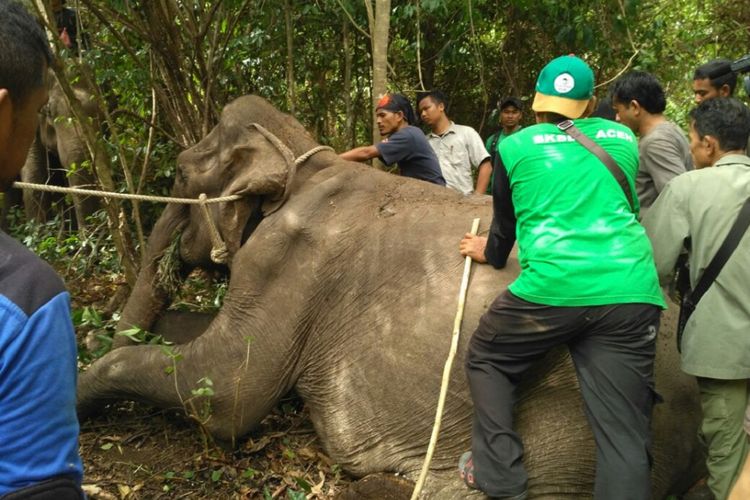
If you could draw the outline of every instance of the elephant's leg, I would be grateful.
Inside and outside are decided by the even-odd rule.
[[[47,152],[42,143],[38,135],[37,135],[30,149],[24,166],[21,171],[21,179],[23,182],[39,184],[48,184],[49,176]],[[23,201],[27,219],[42,222],[46,221],[51,205],[51,197],[49,193],[32,190],[23,190]]]
[[[92,189],[96,187],[96,178],[91,166],[86,162],[90,158],[83,136],[78,127],[68,124],[57,126],[56,131],[56,143],[61,165],[67,177],[66,182],[69,186]],[[86,218],[90,216],[101,207],[99,198],[90,196],[73,195],[73,201],[78,229],[86,228]],[[107,161],[105,152],[96,152],[96,161]]]
[[[205,332],[215,316],[215,314],[186,311],[172,311],[166,310],[157,320],[153,327],[153,332],[158,335],[162,335],[165,340],[178,344],[185,344],[200,336]]]
[[[116,330],[121,331],[134,327],[150,330],[155,322],[171,302],[174,291],[171,286],[166,286],[162,283],[159,268],[159,263],[164,257],[184,226],[184,219],[185,207],[181,205],[168,204],[154,227],[148,241],[147,252],[141,263],[141,269],[136,283],[128,301],[123,310]],[[178,274],[180,279],[190,271],[190,267],[185,265],[177,255],[171,255],[170,259],[175,264],[163,267],[172,269],[173,274]],[[128,345],[129,341],[126,336],[116,336],[112,347],[117,348]]]
[[[101,206],[98,198],[91,196],[72,195],[78,228],[81,229],[86,227],[86,219],[95,213]],[[80,187],[86,189],[95,189],[96,184],[94,174],[87,168],[79,168],[68,174],[68,184],[72,187]]]
[[[140,345],[123,347],[112,351],[98,361],[90,366],[88,370],[80,375],[78,383],[78,412],[80,417],[85,417],[95,412],[97,408],[101,408],[102,401],[118,399],[141,400],[160,407],[182,407],[182,390],[178,391],[179,386],[175,381],[175,371],[179,372],[180,359],[176,348],[166,349],[162,346],[152,345]]]

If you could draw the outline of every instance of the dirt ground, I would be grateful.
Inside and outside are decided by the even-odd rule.
[[[81,451],[85,467],[84,488],[91,499],[156,499],[163,498],[228,499],[280,498],[297,499],[330,499],[350,482],[319,448],[315,433],[299,400],[290,398],[264,420],[260,428],[234,451],[225,450],[204,438],[198,425],[190,421],[179,411],[160,411],[130,402],[107,407],[101,416],[81,423]]]
[[[159,410],[132,402],[119,403],[105,407],[99,416],[81,422],[81,452],[84,464],[84,488],[90,499],[122,500],[174,498],[207,499],[330,499],[342,491],[352,480],[322,452],[302,401],[293,395],[288,395],[262,423],[260,427],[234,450],[224,449],[206,437],[197,423],[189,419],[181,409]],[[65,278],[72,297],[74,310],[89,306],[101,311],[106,309],[108,300],[115,295],[117,283],[102,276]],[[84,349],[87,328],[81,326],[77,332],[80,347]]]

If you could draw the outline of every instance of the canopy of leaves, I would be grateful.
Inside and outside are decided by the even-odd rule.
[[[120,190],[166,194],[174,175],[176,153],[196,142],[216,124],[223,106],[233,98],[249,93],[261,94],[283,110],[291,110],[319,141],[340,150],[370,142],[371,133],[372,54],[367,3],[374,0],[287,0],[281,3],[262,0],[69,0],[67,6],[78,10],[82,30],[88,34],[91,47],[80,56],[64,58],[70,65],[88,68],[100,89],[102,105],[110,110],[106,135],[114,181]],[[595,70],[600,95],[605,95],[607,83],[629,68],[654,72],[668,91],[671,118],[681,123],[692,102],[690,83],[694,67],[716,56],[739,58],[750,45],[750,13],[743,0],[712,2],[701,0],[583,0],[574,3],[551,0],[404,0],[392,2],[388,59],[389,88],[413,98],[418,90],[440,88],[449,98],[449,114],[455,121],[476,127],[484,137],[497,127],[495,104],[500,96],[517,95],[530,102],[537,72],[550,58],[572,52],[585,58]],[[142,221],[147,230],[162,207],[147,207]],[[524,121],[534,120],[528,111]]]

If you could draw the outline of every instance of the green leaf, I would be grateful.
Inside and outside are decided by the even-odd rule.
[[[101,449],[106,451],[109,450],[114,446],[113,443],[109,442],[104,444],[100,447]]]
[[[247,479],[253,479],[257,473],[256,469],[250,468],[246,468],[242,473],[242,478]]]
[[[214,470],[211,475],[211,480],[214,482],[216,482],[220,480],[222,476],[223,472],[221,469],[216,469],[218,470]]]
[[[312,489],[311,485],[306,481],[303,478],[295,477],[295,481],[300,488],[305,492],[307,493],[311,493]]]
[[[137,343],[142,343],[144,339],[144,330],[138,327],[132,327],[132,328],[124,330],[117,332],[117,335],[124,336]]]

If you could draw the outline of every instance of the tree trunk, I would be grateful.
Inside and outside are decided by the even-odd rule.
[[[354,112],[352,98],[352,90],[351,86],[352,80],[353,53],[352,40],[348,22],[345,18],[342,23],[342,37],[344,52],[344,80],[343,84],[346,115],[344,128],[345,146],[346,151],[354,147],[355,139]]]
[[[287,68],[286,74],[287,80],[287,95],[288,107],[290,114],[295,115],[296,111],[296,98],[294,72],[293,39],[292,8],[290,0],[284,0],[284,14],[286,30]]]
[[[381,137],[378,129],[374,112],[378,101],[387,91],[387,54],[389,39],[390,7],[391,0],[375,0],[374,14],[372,5],[368,0],[366,4],[368,7],[368,17],[370,21],[370,30],[371,36],[373,65],[372,88],[373,130],[372,135],[374,144],[380,141]]]

